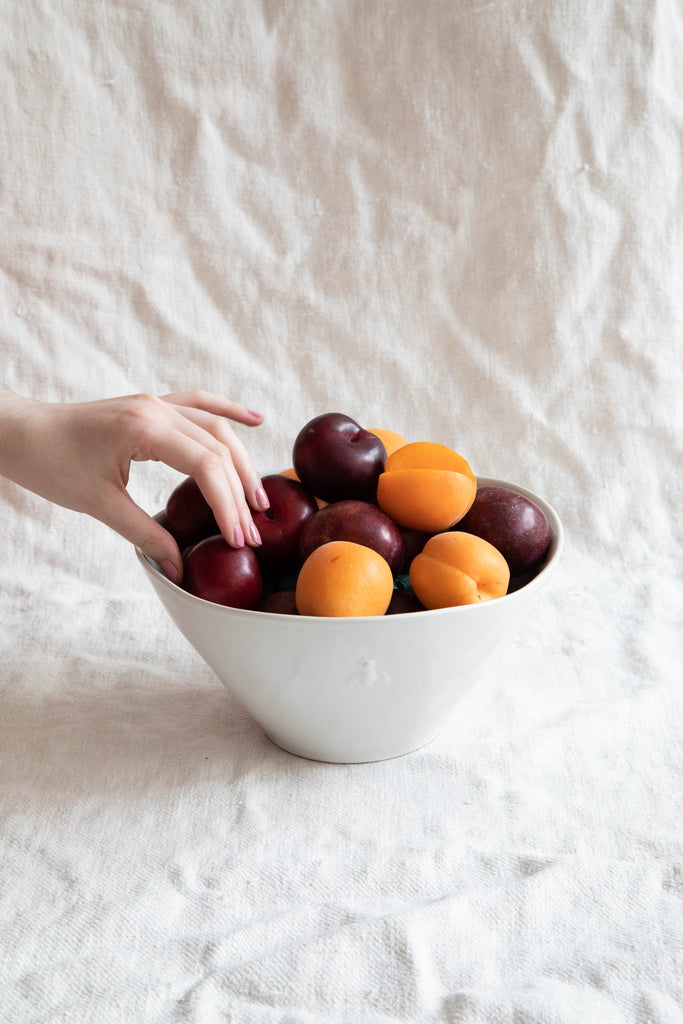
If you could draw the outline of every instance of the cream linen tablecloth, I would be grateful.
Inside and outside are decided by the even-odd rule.
[[[683,13],[675,0],[462,0],[318,0],[0,0],[0,366],[7,385],[34,398],[71,400],[205,386],[265,412],[263,427],[240,431],[262,473],[291,465],[291,441],[309,417],[328,411],[457,448],[480,474],[513,480],[548,498],[568,531],[564,558],[550,588],[447,731],[428,747],[393,762],[339,767],[300,760],[275,748],[171,625],[125,542],[97,523],[0,482],[3,559],[0,628],[0,1020],[5,1024],[676,1024],[683,1021],[683,876],[681,784],[683,365],[682,333]],[[180,477],[162,465],[135,466],[130,490],[154,512]]]

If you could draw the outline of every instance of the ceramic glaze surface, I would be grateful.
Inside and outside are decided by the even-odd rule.
[[[344,763],[381,760],[404,754],[429,742],[456,713],[458,698],[480,678],[496,649],[513,633],[519,620],[546,585],[562,552],[563,532],[558,515],[547,502],[524,488],[495,479],[479,478],[479,485],[507,486],[525,495],[543,510],[551,523],[552,539],[545,565],[535,579],[515,593],[483,604],[379,617],[355,618],[326,618],[248,611],[216,605],[193,596],[167,580],[139,550],[136,555],[161,602],[179,630],[275,743],[294,754],[317,760]]]

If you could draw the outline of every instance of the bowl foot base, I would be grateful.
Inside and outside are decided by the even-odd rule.
[[[303,759],[319,763],[336,764],[348,764],[346,765],[377,763],[406,756],[428,746],[436,737],[438,733],[428,739],[406,749],[377,756],[343,756],[339,755],[327,756],[298,748],[276,737],[271,733],[264,730],[266,737],[276,746],[284,752]]]

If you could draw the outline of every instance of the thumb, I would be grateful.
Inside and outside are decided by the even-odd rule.
[[[157,563],[165,576],[175,583],[181,583],[183,572],[182,557],[176,541],[164,527],[135,503],[126,490],[121,491],[117,489],[106,502],[102,511],[95,514],[97,518],[141,550],[144,554]]]

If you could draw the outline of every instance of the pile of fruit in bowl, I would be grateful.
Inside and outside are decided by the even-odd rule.
[[[196,597],[224,606],[273,613],[325,617],[379,616],[419,612],[492,601],[520,589],[536,577],[548,556],[552,534],[548,516],[521,488],[479,482],[464,457],[444,444],[428,441],[411,442],[391,430],[362,428],[354,419],[338,412],[317,415],[300,430],[292,446],[292,467],[261,479],[271,507],[252,514],[262,541],[260,547],[231,547],[221,536],[212,512],[195,481],[188,477],[174,489],[158,519],[175,536],[183,555],[183,589]]]
[[[276,745],[306,758],[337,763],[376,761],[403,755],[426,744],[456,716],[459,698],[481,678],[498,648],[512,635],[551,576],[562,549],[563,531],[559,516],[547,501],[523,487],[496,478],[476,477],[463,456],[439,442],[411,442],[387,430],[365,430],[346,415],[330,413],[317,416],[303,427],[292,444],[292,467],[262,478],[271,508],[253,514],[263,544],[233,549],[224,541],[194,479],[188,477],[176,487],[157,518],[174,534],[182,552],[184,574],[180,585],[171,582],[138,548],[137,556],[158,598],[182,634]]]

